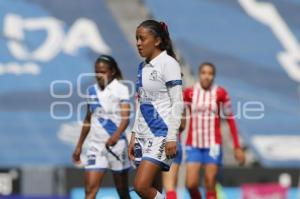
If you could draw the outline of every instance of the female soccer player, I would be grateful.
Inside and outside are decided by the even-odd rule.
[[[162,170],[169,170],[171,164],[173,159],[176,155],[177,143],[177,133],[179,128],[183,106],[181,71],[178,62],[176,61],[167,27],[165,23],[152,20],[146,20],[139,25],[136,30],[137,48],[140,55],[146,59],[138,66],[138,76],[136,86],[138,97],[138,107],[136,113],[136,117],[129,147],[129,151],[130,159],[134,160],[138,166],[134,183],[134,187],[139,196],[146,199],[159,199],[164,198],[153,183]]]
[[[229,96],[226,90],[222,87],[214,84],[214,79],[216,74],[216,70],[214,65],[210,63],[202,63],[199,68],[199,75],[200,81],[193,86],[184,90],[184,100],[188,105],[190,112],[190,120],[186,148],[187,160],[186,185],[190,194],[193,199],[198,199],[202,197],[198,190],[199,184],[199,172],[202,165],[205,169],[205,177],[206,199],[216,199],[216,193],[215,189],[217,172],[222,160],[221,139],[221,129],[220,125],[221,119],[226,119],[229,125],[234,145],[234,155],[238,162],[242,165],[245,161],[244,153],[240,146],[238,139],[238,135],[236,126],[231,109],[231,105]]]
[[[128,158],[127,142],[124,133],[123,133],[128,125],[130,112],[129,97],[129,92],[127,87],[119,82],[118,80],[122,79],[122,75],[115,60],[111,56],[103,55],[96,60],[95,67],[95,71],[97,83],[88,88],[88,108],[78,143],[73,154],[73,160],[75,163],[79,163],[82,146],[88,134],[89,134],[87,156],[88,159],[85,168],[85,189],[86,199],[90,199],[95,198],[106,170],[112,170],[114,181],[120,198],[129,199],[128,180],[128,172],[130,168],[130,161]]]
[[[182,146],[180,140],[181,132],[185,129],[186,123],[186,119],[185,108],[182,116],[180,125],[179,130],[179,135],[177,147],[177,151],[175,159],[174,159],[169,171],[167,172],[162,172],[163,187],[166,193],[166,199],[177,199],[177,195],[176,190],[178,175],[179,169],[182,162]]]

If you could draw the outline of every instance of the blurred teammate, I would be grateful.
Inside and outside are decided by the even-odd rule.
[[[184,112],[182,116],[180,125],[179,130],[179,136],[178,140],[177,151],[176,156],[168,172],[164,172],[162,173],[163,187],[166,193],[166,199],[177,199],[177,195],[176,191],[178,176],[179,169],[182,162],[182,155],[183,151],[182,150],[182,146],[180,140],[181,133],[185,128],[186,124],[186,120],[185,109]]]
[[[88,93],[89,97],[88,104],[88,108],[78,143],[73,154],[73,160],[75,163],[79,163],[82,146],[88,134],[90,134],[88,141],[88,149],[86,154],[88,159],[85,168],[85,189],[86,199],[96,198],[96,194],[100,187],[101,182],[106,170],[112,170],[114,181],[120,198],[125,199],[130,199],[128,188],[128,172],[130,168],[130,162],[128,158],[127,142],[124,133],[129,121],[130,108],[129,101],[129,95],[128,88],[117,80],[122,79],[122,75],[115,60],[111,56],[103,55],[96,60],[95,69],[97,83],[88,88]]]
[[[129,154],[131,159],[135,161],[138,166],[134,184],[134,188],[141,198],[150,199],[160,199],[164,198],[160,192],[159,187],[154,182],[156,178],[160,174],[162,170],[169,170],[171,164],[173,159],[176,155],[177,145],[177,135],[180,123],[183,106],[182,91],[182,84],[180,67],[175,58],[167,26],[163,23],[152,20],[148,20],[141,23],[136,30],[137,47],[140,55],[146,59],[140,64],[138,70],[138,79],[136,83],[138,98],[138,104],[134,126],[129,147]]]
[[[206,198],[209,199],[216,199],[216,193],[215,189],[217,172],[222,160],[222,154],[221,145],[222,141],[221,134],[221,119],[226,119],[229,125],[229,126],[233,140],[235,157],[240,164],[244,164],[245,160],[244,153],[240,146],[238,138],[238,133],[231,109],[231,104],[229,96],[226,90],[222,87],[214,84],[214,79],[216,74],[216,70],[214,65],[210,63],[203,63],[199,68],[199,74],[200,82],[198,82],[192,87],[185,89],[184,94],[184,101],[188,104],[190,115],[190,120],[186,145],[187,164],[186,181],[186,185],[190,194],[193,199],[197,199],[201,198],[200,192],[198,191],[199,185],[199,172],[201,167],[203,166],[205,170],[204,180],[205,178]]]

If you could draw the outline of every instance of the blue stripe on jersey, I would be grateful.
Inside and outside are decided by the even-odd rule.
[[[116,130],[117,130],[117,126],[116,125],[113,121],[109,119],[105,119],[101,117],[99,117],[98,120],[102,127],[106,130],[109,135],[113,135]],[[92,99],[91,100],[89,103],[89,107],[91,112],[94,113],[97,107],[102,107],[98,98],[99,97],[96,97]],[[95,86],[93,86],[88,88],[88,92],[90,96],[96,96],[97,93],[96,92]],[[125,137],[124,133],[123,133],[120,138],[124,139]]]
[[[145,62],[141,62],[138,67],[137,77],[136,86],[136,92],[138,92],[139,88],[142,87],[142,70],[144,63]]]
[[[115,123],[111,120],[110,119],[98,118],[98,120],[102,126],[108,133],[109,135],[113,135],[117,129],[117,127]],[[120,138],[125,138],[125,137],[124,133],[122,133]]]
[[[88,89],[88,94],[91,95],[97,95],[97,94],[94,84],[92,87],[91,85]]]
[[[167,87],[171,87],[177,85],[182,85],[182,80],[173,80],[166,82],[166,85]]]
[[[168,128],[167,126],[157,111],[152,104],[148,103],[146,103],[140,105],[140,109],[143,116],[152,133],[157,137],[160,136],[166,136],[167,134]]]
[[[97,107],[101,107],[101,105],[98,98],[94,96],[98,96],[97,95],[96,91],[95,86],[92,86],[88,88],[88,92],[89,96],[90,96],[88,100],[88,104],[89,108],[92,113],[95,112],[95,111]]]
[[[130,100],[124,99],[119,101],[121,102],[119,103],[130,103]]]

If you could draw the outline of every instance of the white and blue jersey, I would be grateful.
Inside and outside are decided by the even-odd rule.
[[[99,87],[97,83],[88,88],[88,106],[89,110],[92,114],[91,119],[91,125],[87,145],[88,145],[87,156],[87,162],[85,168],[88,170],[95,170],[103,172],[108,169],[112,170],[114,172],[127,172],[131,166],[128,156],[127,145],[124,132],[121,136],[119,141],[110,149],[113,151],[114,155],[108,151],[105,145],[106,142],[112,134],[114,134],[121,122],[120,107],[120,103],[129,103],[129,92],[127,87],[119,82],[119,81],[115,79],[102,90]]]
[[[120,124],[121,120],[120,109],[120,103],[129,103],[129,92],[127,87],[119,82],[119,81],[115,79],[106,86],[104,90],[101,90],[97,84],[92,85],[88,89],[88,96],[89,94],[88,103],[89,109],[92,114],[91,121],[90,138],[89,142],[101,143],[106,142],[109,138],[117,129]],[[121,139],[125,139],[125,134],[122,134]]]
[[[171,124],[172,116],[172,104],[168,88],[177,85],[182,85],[180,66],[174,58],[168,55],[166,51],[162,52],[148,63],[142,62],[138,68],[138,75],[136,84],[136,88],[138,97],[138,104],[134,126],[133,130],[138,138],[149,138],[162,136],[166,137],[169,132],[177,132],[179,127],[180,122],[176,125]],[[179,121],[181,117],[178,117]]]
[[[135,162],[138,166],[142,160],[150,161],[161,166],[162,170],[168,171],[173,160],[166,157],[165,148],[165,144],[169,141],[176,141],[178,129],[180,124],[183,107],[182,104],[182,84],[180,67],[177,61],[166,53],[166,51],[163,51],[148,63],[144,62],[139,65],[138,72],[138,78],[136,84],[138,99],[136,115],[133,131],[135,134],[135,146],[134,144]],[[179,106],[175,106],[177,102]]]

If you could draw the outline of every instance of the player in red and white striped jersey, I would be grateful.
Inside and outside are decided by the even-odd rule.
[[[192,198],[195,199],[201,198],[201,194],[198,190],[199,184],[199,171],[203,165],[205,169],[205,177],[206,199],[216,199],[216,194],[215,187],[218,168],[221,164],[222,160],[222,151],[221,146],[222,142],[221,129],[221,119],[226,119],[229,125],[229,126],[233,140],[235,157],[240,164],[244,164],[245,160],[244,152],[240,147],[237,129],[231,109],[231,104],[229,96],[226,90],[222,87],[214,84],[214,81],[216,70],[214,65],[210,63],[202,63],[199,68],[199,75],[200,81],[193,86],[184,90],[184,98],[190,113],[189,127],[186,145],[187,163],[186,185]]]

